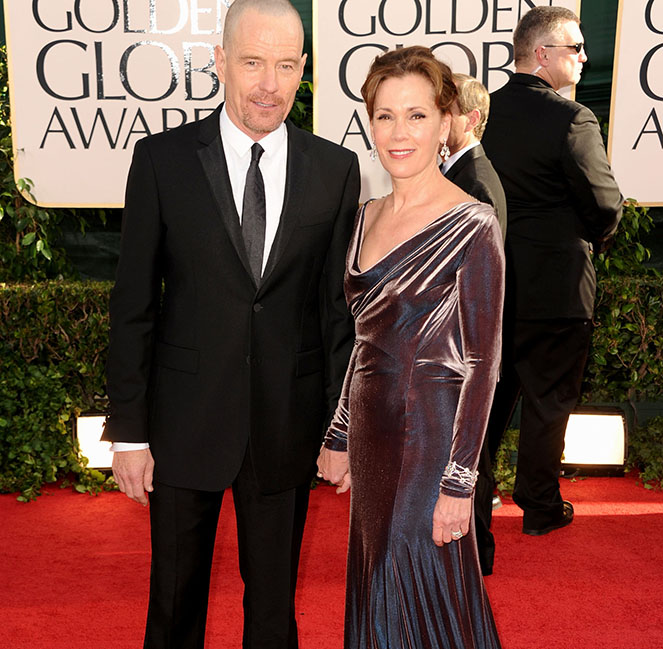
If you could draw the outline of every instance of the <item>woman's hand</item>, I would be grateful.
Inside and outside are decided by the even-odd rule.
[[[334,451],[323,447],[320,452],[317,463],[318,467],[318,476],[338,486],[336,490],[337,494],[344,493],[350,488],[351,484],[349,468],[348,455],[346,451]]]
[[[441,546],[461,538],[469,532],[470,518],[472,511],[472,498],[457,498],[440,494],[437,501],[433,514],[432,529],[432,538],[436,545]]]

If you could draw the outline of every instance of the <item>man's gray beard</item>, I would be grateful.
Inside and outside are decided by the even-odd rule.
[[[243,122],[246,127],[254,133],[267,134],[272,132],[278,128],[288,115],[286,114],[282,116],[279,120],[275,122],[271,128],[264,127],[264,122],[260,123],[256,123],[248,112],[243,112]]]

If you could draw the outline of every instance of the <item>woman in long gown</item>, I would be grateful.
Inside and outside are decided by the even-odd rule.
[[[341,399],[318,460],[319,475],[339,485],[339,493],[352,486],[344,645],[346,649],[492,649],[500,646],[479,565],[471,513],[476,467],[499,367],[504,261],[500,230],[492,208],[473,199],[443,177],[438,167],[438,151],[444,156],[455,89],[450,70],[425,47],[411,47],[389,52],[375,59],[362,90],[379,159],[392,178],[393,192],[382,199],[369,201],[360,209],[348,253],[345,285],[346,297],[356,323],[356,340]]]

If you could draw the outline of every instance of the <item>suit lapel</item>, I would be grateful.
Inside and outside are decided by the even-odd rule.
[[[199,140],[201,145],[197,152],[220,215],[233,245],[248,275],[252,275],[242,236],[239,217],[233,197],[219,126],[220,106],[214,113],[200,122]],[[307,143],[302,133],[288,121],[286,125],[288,132],[288,148],[286,182],[283,206],[275,239],[272,245],[261,283],[262,287],[279,260],[294,230],[298,226],[302,202],[305,195],[311,166]]]
[[[458,173],[459,169],[464,165],[460,164],[465,156],[461,156],[461,158],[457,160],[448,171],[444,174],[445,178],[452,182],[453,182]]]
[[[234,200],[228,172],[227,165],[220,134],[219,117],[221,105],[214,113],[200,122],[200,131],[199,140],[201,145],[197,152],[220,215],[237,254],[249,276],[253,277],[242,236],[239,217]]]
[[[449,180],[453,182],[461,171],[470,161],[485,155],[482,145],[478,143],[478,145],[468,150],[454,163],[445,176]]]
[[[276,235],[270,252],[261,283],[263,286],[278,262],[294,230],[298,226],[303,198],[306,194],[311,166],[309,153],[305,138],[298,128],[287,121],[286,126],[288,130],[288,149],[286,183],[283,207]]]

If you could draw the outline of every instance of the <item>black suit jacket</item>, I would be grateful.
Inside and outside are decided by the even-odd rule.
[[[505,237],[507,221],[507,211],[505,194],[498,176],[492,164],[486,156],[482,144],[478,145],[466,151],[451,167],[444,176],[464,191],[480,201],[490,204],[495,210],[503,237]]]
[[[249,443],[261,490],[275,493],[303,483],[310,474],[326,423],[334,411],[352,345],[353,325],[342,294],[345,254],[358,204],[359,174],[356,154],[288,124],[288,164],[284,205],[277,234],[259,287],[255,285],[245,251],[220,136],[219,109],[205,119],[137,142],[127,185],[120,258],[110,304],[111,328],[107,383],[111,406],[103,439],[128,442],[149,441],[155,461],[155,479],[177,487],[211,490],[225,489],[237,474]]]
[[[522,319],[591,318],[594,303],[596,280],[590,253],[592,244],[600,247],[612,236],[620,219],[623,200],[609,165],[597,122],[592,112],[580,104],[562,97],[548,84],[536,76],[518,73],[513,75],[505,86],[491,94],[491,111],[482,143],[501,180],[507,198],[507,299],[515,308],[515,316]]]

